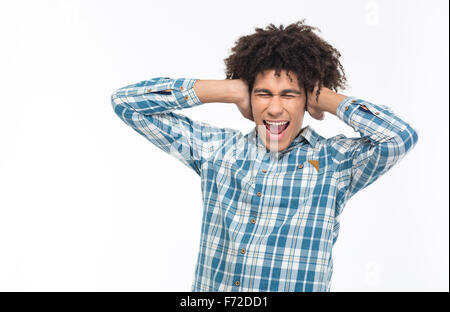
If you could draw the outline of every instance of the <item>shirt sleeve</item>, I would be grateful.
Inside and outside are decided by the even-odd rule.
[[[173,79],[169,77],[157,77],[122,87],[111,94],[111,101],[114,111],[120,119],[160,149],[176,158],[200,175],[203,162],[212,157],[222,147],[226,141],[236,135],[241,134],[239,130],[215,127],[207,123],[196,121],[182,114],[173,112],[175,110],[193,107],[203,104],[197,96],[193,88],[197,78],[181,78]]]
[[[393,110],[386,106],[375,104],[350,96],[340,102],[337,111],[337,117],[361,134],[359,138],[348,138],[342,134],[334,137],[333,144],[335,161],[337,162],[338,180],[338,192],[336,200],[336,216],[340,214],[347,201],[356,193],[371,184],[395,165],[415,146],[418,140],[418,133],[406,122],[394,114]]]

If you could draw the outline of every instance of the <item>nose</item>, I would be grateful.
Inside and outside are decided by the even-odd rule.
[[[283,106],[280,100],[280,99],[279,95],[274,95],[271,100],[269,104],[268,113],[269,115],[274,117],[275,118],[283,114]]]

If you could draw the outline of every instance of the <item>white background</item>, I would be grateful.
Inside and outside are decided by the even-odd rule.
[[[113,112],[109,97],[116,88],[157,76],[177,78],[225,79],[224,60],[237,39],[271,23],[287,25],[306,17],[306,23],[320,28],[322,37],[338,49],[351,88],[339,92],[391,107],[397,115],[412,125],[419,132],[419,143],[405,158],[375,183],[354,196],[348,203],[342,216],[340,235],[334,249],[334,271],[331,291],[449,291],[448,162],[449,105],[448,80],[448,1],[372,1],[128,1],[0,1],[0,150],[0,291],[189,291],[193,279],[200,237],[202,210],[200,179],[192,170],[154,146],[122,122]],[[232,127],[247,133],[255,125],[242,117],[234,104],[215,103],[184,110],[188,117],[223,127]],[[306,115],[304,125],[309,124],[326,138],[341,133],[351,136],[360,136],[333,115],[327,114],[323,122]]]

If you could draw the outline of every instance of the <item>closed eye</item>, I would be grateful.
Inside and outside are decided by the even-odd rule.
[[[273,95],[267,94],[255,94],[258,96],[268,98],[266,97],[270,97]],[[296,96],[284,94],[285,95],[281,95],[282,97],[287,98],[295,98]]]

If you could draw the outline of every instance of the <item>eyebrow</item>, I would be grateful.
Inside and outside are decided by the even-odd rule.
[[[282,94],[289,93],[301,94],[301,92],[295,89],[285,89],[281,91]],[[260,92],[269,93],[267,94],[272,94],[272,92],[270,90],[262,88],[256,88],[258,89],[254,89],[254,93]]]

